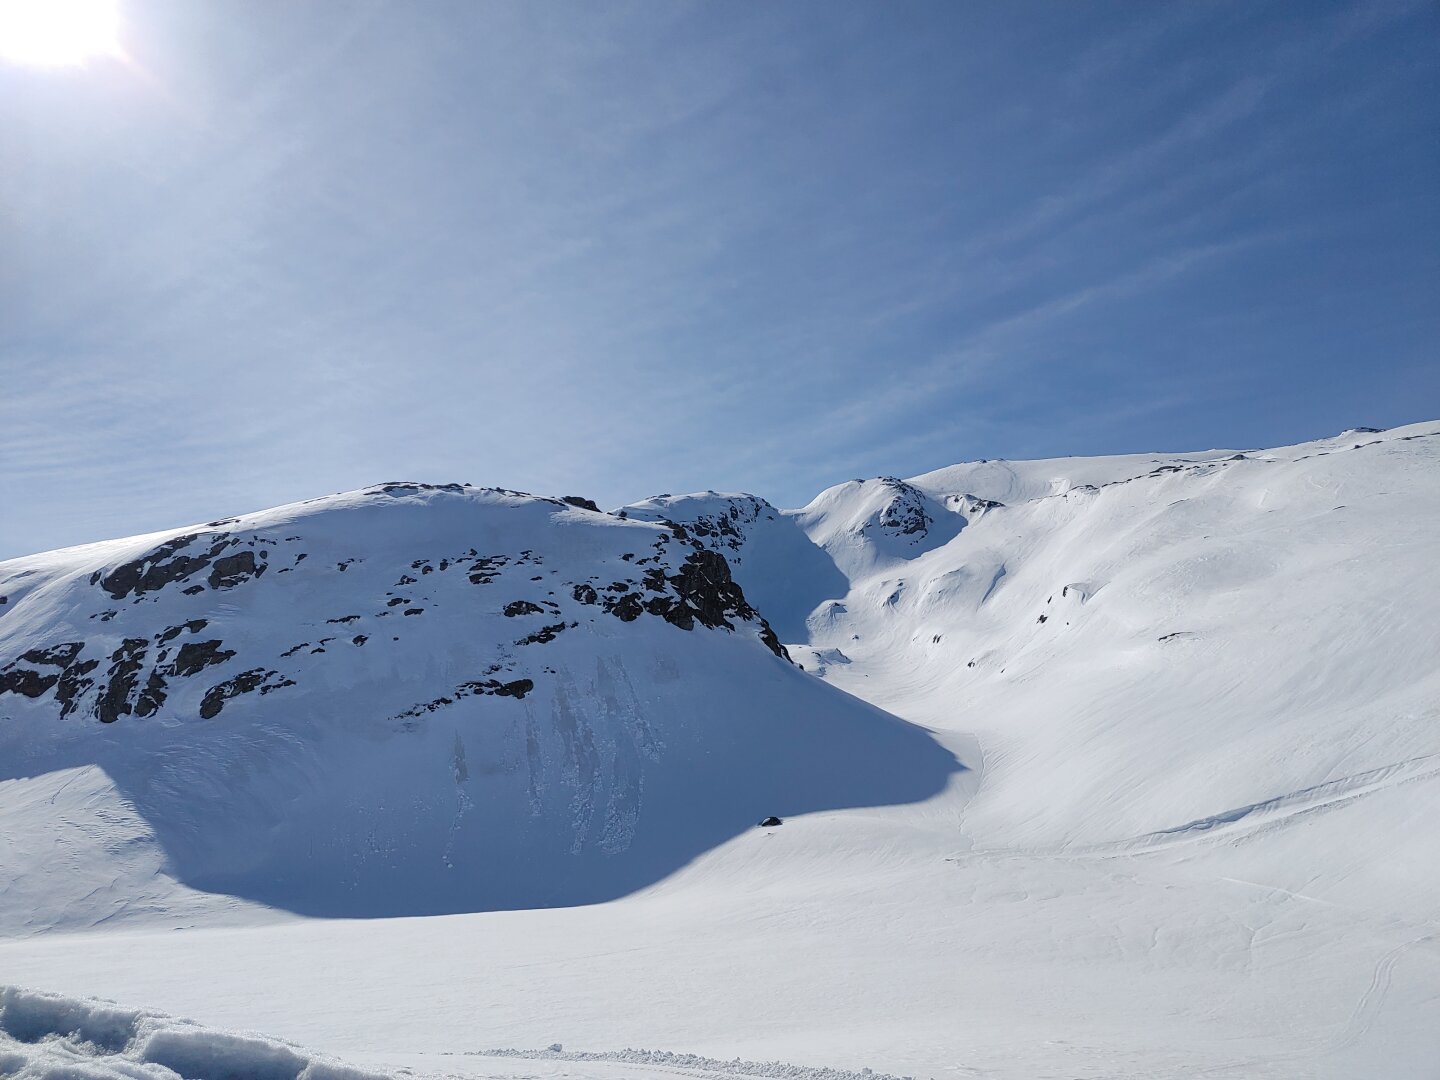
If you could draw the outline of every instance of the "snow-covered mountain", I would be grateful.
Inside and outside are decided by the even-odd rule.
[[[0,852],[10,883],[0,922],[11,929],[96,923],[163,904],[164,879],[315,915],[395,915],[570,904],[611,898],[650,883],[765,816],[928,797],[958,765],[921,732],[803,675],[731,578],[728,563],[675,528],[602,514],[587,503],[452,485],[390,484],[189,529],[59,552],[0,564],[0,774],[6,784]],[[870,768],[877,754],[904,764],[894,773]],[[63,816],[33,814],[35,802],[66,808]],[[50,855],[61,844],[77,857],[57,866]]]
[[[1440,802],[1440,422],[1274,449],[961,464],[915,477],[850,480],[789,511],[747,494],[664,495],[605,514],[584,503],[472,488],[389,485],[211,525],[0,563],[0,928],[13,935],[58,928],[0,944],[5,977],[67,994],[101,993],[223,1027],[267,1030],[374,1066],[494,1075],[533,1074],[557,1038],[644,1077],[654,1049],[694,1052],[692,1075],[816,1075],[827,1067],[926,1076],[1432,1077],[1440,1052],[1440,862],[1429,824]],[[295,916],[452,913],[453,919],[295,920]],[[790,1063],[742,1073],[734,1058]]]

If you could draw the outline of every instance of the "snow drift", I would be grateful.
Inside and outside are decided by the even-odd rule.
[[[387,1080],[384,1074],[355,1068],[273,1038],[254,1034],[219,1031],[152,1011],[131,1009],[99,1000],[83,1000],[0,985],[0,1076],[24,1080],[309,1080]]]

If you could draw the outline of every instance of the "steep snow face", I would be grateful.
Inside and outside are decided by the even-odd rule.
[[[12,881],[2,917],[10,928],[94,921],[156,903],[157,868],[187,885],[312,914],[396,914],[579,903],[620,895],[652,881],[766,815],[925,797],[941,788],[956,762],[922,733],[801,675],[733,579],[724,558],[668,526],[604,515],[583,503],[452,485],[391,484],[236,519],[0,564],[0,848]],[[46,858],[55,844],[81,851],[76,873]],[[879,775],[868,765],[880,753],[904,764]]]
[[[631,519],[680,524],[690,538],[725,557],[749,599],[764,614],[783,641],[804,641],[807,636],[806,619],[823,602],[845,596],[850,584],[829,553],[804,532],[793,514],[782,512],[755,495],[710,492],[660,496],[616,510],[617,515]]]

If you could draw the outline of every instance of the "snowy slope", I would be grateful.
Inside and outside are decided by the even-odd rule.
[[[352,714],[396,679],[417,702],[506,655],[498,680],[532,679],[525,697],[466,697],[481,725],[532,709],[551,733],[566,671],[593,730],[607,729],[596,655],[619,656],[657,728],[694,717],[694,744],[666,735],[667,758],[645,761],[645,809],[632,841],[646,873],[610,874],[604,851],[580,854],[608,880],[610,901],[560,909],[501,902],[421,918],[303,919],[252,905],[261,889],[233,889],[248,902],[170,889],[165,878],[109,871],[145,845],[119,842],[124,827],[149,828],[153,804],[107,787],[121,759],[98,759],[90,735],[136,730],[138,716],[103,725],[74,711],[86,738],[56,739],[28,769],[7,762],[57,718],[56,687],[37,700],[0,697],[17,738],[0,745],[0,800],[30,876],[0,894],[9,928],[94,927],[0,942],[4,980],[179,1012],[220,1028],[267,1031],[377,1069],[448,1075],[543,1076],[549,1044],[649,1075],[634,1046],[712,1060],[680,1075],[743,1076],[714,1062],[781,1060],[791,1076],[825,1068],[928,1077],[1434,1078],[1440,1038],[1440,861],[1430,825],[1440,801],[1440,422],[1271,450],[963,464],[906,480],[885,477],[837,485],[797,512],[744,495],[661,496],[607,516],[539,500],[514,510],[535,518],[508,543],[465,540],[460,550],[543,554],[482,588],[500,591],[335,707],[354,671],[320,682],[331,644],[304,669],[273,667],[297,686],[228,700],[210,723],[250,724],[314,680],[323,708],[285,713],[285,732],[341,739],[315,717]],[[777,628],[803,673],[767,650],[760,621],[733,605],[726,628],[609,616],[598,599],[611,572],[635,574],[633,532],[662,545],[667,582],[699,548],[724,554],[745,598]],[[11,651],[67,643],[97,609],[86,575],[162,543],[164,536],[6,565]],[[363,591],[330,592],[304,615],[319,629],[342,594],[374,625],[415,624],[460,607],[476,590],[407,539]],[[426,716],[434,732],[385,732],[376,759],[416,744],[410,787],[447,793],[420,836],[487,817],[461,804],[451,706]],[[682,787],[662,816],[673,825],[715,803],[726,825],[688,831],[685,858],[656,858],[643,833],[655,785],[673,767]],[[557,766],[558,805],[500,820],[556,838],[547,866],[573,866],[573,789]],[[503,608],[520,598],[559,603],[568,627],[546,645],[520,645]],[[378,530],[336,523],[323,582],[352,588]],[[434,583],[423,615],[380,615],[401,572],[423,555]],[[42,871],[32,827],[79,823],[48,850],[85,851],[64,872]],[[463,661],[416,674],[469,620]],[[575,606],[545,576],[554,568],[570,590],[589,580],[598,604]],[[440,853],[434,844],[400,866],[420,883]],[[753,776],[775,754],[791,762],[772,788]],[[744,733],[743,748],[716,757],[716,731]],[[490,758],[463,728],[468,773]],[[322,775],[322,790],[338,795],[355,765]],[[172,696],[195,704],[218,666]],[[376,514],[396,500],[373,491],[350,496]],[[183,747],[207,729],[171,716]],[[675,657],[674,683],[653,676],[661,653]],[[79,896],[56,917],[56,878]],[[770,811],[787,817],[779,829],[744,828]],[[481,829],[462,836],[471,851],[496,843]],[[293,618],[280,600],[255,627]],[[856,698],[929,729],[900,727]],[[178,623],[162,602],[152,635]],[[837,731],[854,753],[824,757]],[[235,603],[241,586],[196,601]],[[316,639],[288,621],[285,642]],[[102,902],[130,919],[101,923]],[[572,546],[570,529],[606,538]]]
[[[1440,990],[1435,931],[1440,891],[1435,842],[1423,824],[1440,805],[1440,463],[1440,425],[1424,424],[1386,432],[1362,430],[1279,450],[961,464],[904,481],[883,479],[840,484],[784,518],[829,556],[849,588],[809,611],[805,638],[790,645],[796,660],[834,684],[942,733],[969,760],[984,759],[979,792],[961,810],[962,866],[1006,859],[1018,895],[1081,875],[1091,889],[1104,882],[1078,867],[1164,864],[1165,898],[1131,889],[1112,906],[1140,902],[1145,910],[1107,949],[1163,940],[1177,879],[1230,882],[1306,909],[1325,904],[1376,937],[1373,977],[1389,988],[1390,968],[1402,956],[1430,973],[1410,983],[1428,1001]],[[1223,940],[1182,944],[1219,964],[1232,946]],[[1371,976],[1336,987],[1358,1002]],[[1021,882],[1030,859],[1039,860],[1039,883]],[[735,576],[749,588],[742,539]],[[671,500],[671,518],[685,524],[684,500]],[[1427,1037],[1420,1061],[1440,1045]]]
[[[1436,629],[1440,606],[1436,426],[1363,434],[1270,453],[1197,455],[1154,461],[1098,459],[1076,469],[1084,484],[1068,483],[1056,462],[1012,464],[1001,481],[990,468],[941,470],[910,482],[934,500],[1033,493],[975,516],[948,542],[854,579],[843,613],[813,621],[813,648],[841,650],[853,663],[831,668],[833,680],[925,722],[982,736],[987,762],[986,790],[967,810],[967,831],[977,844],[1062,845],[1108,841],[1174,827],[1378,769],[1424,770],[1427,756],[1439,753],[1434,704],[1440,697]],[[841,552],[868,542],[860,532],[833,530],[818,539]],[[884,691],[867,691],[855,678],[884,679]]]
[[[849,579],[846,594],[816,606],[795,657],[834,683],[931,727],[979,736],[986,760],[985,788],[966,811],[966,835],[979,846],[1064,847],[1208,831],[1220,816],[1243,814],[1247,829],[1280,810],[1370,785],[1373,772],[1395,784],[1440,770],[1440,663],[1440,547],[1433,527],[1440,515],[1436,424],[1378,432],[1363,430],[1282,450],[964,464],[912,478],[843,483],[787,517]],[[1387,899],[1418,916],[1435,912],[1428,887],[1401,864],[1366,858],[1371,873],[1400,875]],[[749,588],[742,556],[735,574]],[[1404,834],[1376,840],[1404,846]]]

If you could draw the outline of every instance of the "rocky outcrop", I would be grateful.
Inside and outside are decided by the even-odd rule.
[[[918,489],[904,481],[894,477],[881,477],[878,481],[891,491],[891,498],[877,516],[876,525],[881,529],[903,536],[921,538],[925,537],[935,520],[927,511],[925,495]]]
[[[280,675],[277,671],[254,668],[239,673],[231,679],[212,687],[204,696],[198,714],[205,719],[212,719],[221,712],[226,701],[257,690],[263,695],[282,688],[297,685],[294,681]]]
[[[465,698],[481,695],[522,699],[534,689],[534,681],[528,678],[506,681],[490,678],[461,683],[446,695],[414,706],[397,715],[394,719],[401,720],[415,718],[441,709]]]
[[[199,533],[189,533],[170,539],[141,556],[104,572],[98,571],[91,578],[92,584],[97,584],[114,599],[139,598],[178,582],[185,582],[205,570],[211,570],[207,580],[211,589],[229,589],[260,577],[267,569],[269,554],[261,545],[275,545],[277,541],[218,533],[205,536]],[[193,585],[184,590],[192,595],[203,590],[203,586]],[[223,553],[234,548],[245,548],[228,555]]]
[[[70,642],[44,648],[32,649],[23,653],[15,660],[0,668],[0,694],[13,693],[30,698],[39,698],[56,686],[84,647],[83,642]]]

